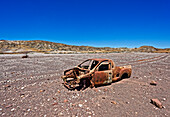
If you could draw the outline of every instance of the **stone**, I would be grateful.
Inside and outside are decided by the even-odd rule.
[[[63,116],[63,113],[61,112],[57,115],[62,116]]]
[[[151,80],[150,85],[152,85],[156,86],[157,84],[157,82],[153,81],[152,82]]]
[[[40,92],[44,92],[46,90],[40,90]]]
[[[21,89],[24,89],[26,87],[21,87]]]
[[[104,88],[105,93],[108,89],[106,88]]]
[[[82,107],[84,105],[80,104],[79,103],[79,107]]]
[[[67,98],[66,100],[65,98],[64,103],[68,102]]]
[[[105,99],[105,97],[102,97],[102,99]]]
[[[52,106],[59,104],[56,102],[57,103],[53,103]]]
[[[157,99],[151,99],[151,103],[157,107],[161,109],[163,108],[162,103]]]
[[[166,98],[163,98],[163,101],[166,101]]]
[[[10,85],[6,85],[3,87],[7,88],[12,87]]]
[[[12,107],[12,105],[7,105],[6,108]]]
[[[98,89],[94,89],[96,93],[97,91],[98,93]]]
[[[24,94],[20,94],[20,97],[24,97],[26,95]]]
[[[90,112],[88,112],[86,113],[91,115],[93,113]]]
[[[15,109],[16,108],[12,108],[11,111],[14,111]]]
[[[54,100],[57,100],[57,98],[53,97]]]
[[[118,104],[114,101],[111,101],[112,104]]]
[[[72,104],[72,106],[75,106],[77,104]]]

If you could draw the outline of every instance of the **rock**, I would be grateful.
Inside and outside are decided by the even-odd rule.
[[[114,101],[111,101],[112,104],[118,104]]]
[[[21,87],[21,89],[24,89],[26,87]]]
[[[79,103],[79,107],[82,107],[84,105],[80,104]]]
[[[163,98],[163,101],[166,101],[166,98]]]
[[[54,100],[57,100],[57,98],[53,97]]]
[[[72,104],[72,106],[75,106],[77,104]]]
[[[59,116],[63,116],[63,113],[61,112],[57,115]]]
[[[40,92],[44,92],[46,90],[42,89],[44,90],[40,90]]]
[[[138,77],[136,76],[132,77],[138,79]]]
[[[105,88],[104,90],[106,93],[107,89],[107,88]]]
[[[96,104],[100,107],[101,105],[100,104]]]
[[[105,97],[102,97],[102,99],[105,99]]]
[[[67,98],[66,100],[65,98],[64,103],[68,102]]]
[[[24,55],[26,56],[22,56],[22,58],[28,58],[28,55]]]
[[[26,95],[24,94],[20,94],[20,97],[24,97]]]
[[[16,108],[12,108],[11,111],[14,111],[15,109]]]
[[[94,89],[96,93],[97,91],[98,93],[98,89]]]
[[[151,74],[153,73],[149,72],[150,75],[153,75]]]
[[[6,108],[12,107],[12,105],[7,105]]]
[[[57,103],[53,103],[52,106],[59,104],[56,102]]]
[[[93,113],[90,112],[88,112],[86,113],[91,115]]]
[[[157,82],[153,81],[152,82],[151,80],[150,85],[152,85],[156,86],[157,84]]]
[[[151,99],[151,103],[157,107],[161,109],[162,108],[163,108],[162,104],[161,103],[158,99]]]
[[[10,85],[6,85],[3,87],[7,88],[12,87]]]

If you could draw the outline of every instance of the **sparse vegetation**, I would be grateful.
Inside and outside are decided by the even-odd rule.
[[[51,53],[56,54],[60,53],[59,54],[79,53],[119,53],[123,52],[124,53],[135,52],[139,52],[156,53],[170,53],[170,48],[163,49],[159,49],[151,46],[142,46],[138,48],[129,48],[125,47],[117,48],[104,47],[100,48],[99,47],[83,46],[77,46],[69,45],[58,43],[51,42],[45,41],[36,40],[34,41],[13,41],[1,40],[0,43],[0,52],[5,54],[10,53],[14,54],[27,52],[27,51],[39,53],[46,53],[50,54]]]

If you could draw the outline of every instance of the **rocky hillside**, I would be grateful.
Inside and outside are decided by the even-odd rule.
[[[17,53],[34,52],[52,53],[99,53],[116,52],[170,52],[170,49],[158,49],[151,46],[142,46],[138,48],[117,48],[103,47],[103,48],[87,46],[77,46],[69,45],[58,43],[51,42],[45,41],[36,40],[30,41],[14,41],[0,40],[0,53]]]

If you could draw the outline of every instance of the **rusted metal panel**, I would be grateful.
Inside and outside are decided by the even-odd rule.
[[[116,81],[120,79],[121,76],[125,73],[127,73],[130,78],[131,72],[131,66],[116,67],[113,61],[109,59],[102,59],[98,58],[100,59],[89,59],[83,62],[76,67],[68,70],[64,71],[64,75],[60,78],[62,78],[64,82],[64,85],[69,89],[73,89],[77,86],[84,86],[89,84],[92,87],[94,87],[94,85],[99,85],[112,83],[112,81]],[[84,65],[85,62],[89,62],[88,64]]]
[[[96,71],[93,78],[93,81],[95,85],[108,84],[112,82],[112,71],[110,70],[106,70],[108,71]]]
[[[96,71],[94,75],[94,81],[95,85],[104,84],[104,82],[108,80],[108,74],[106,72],[100,71]]]

